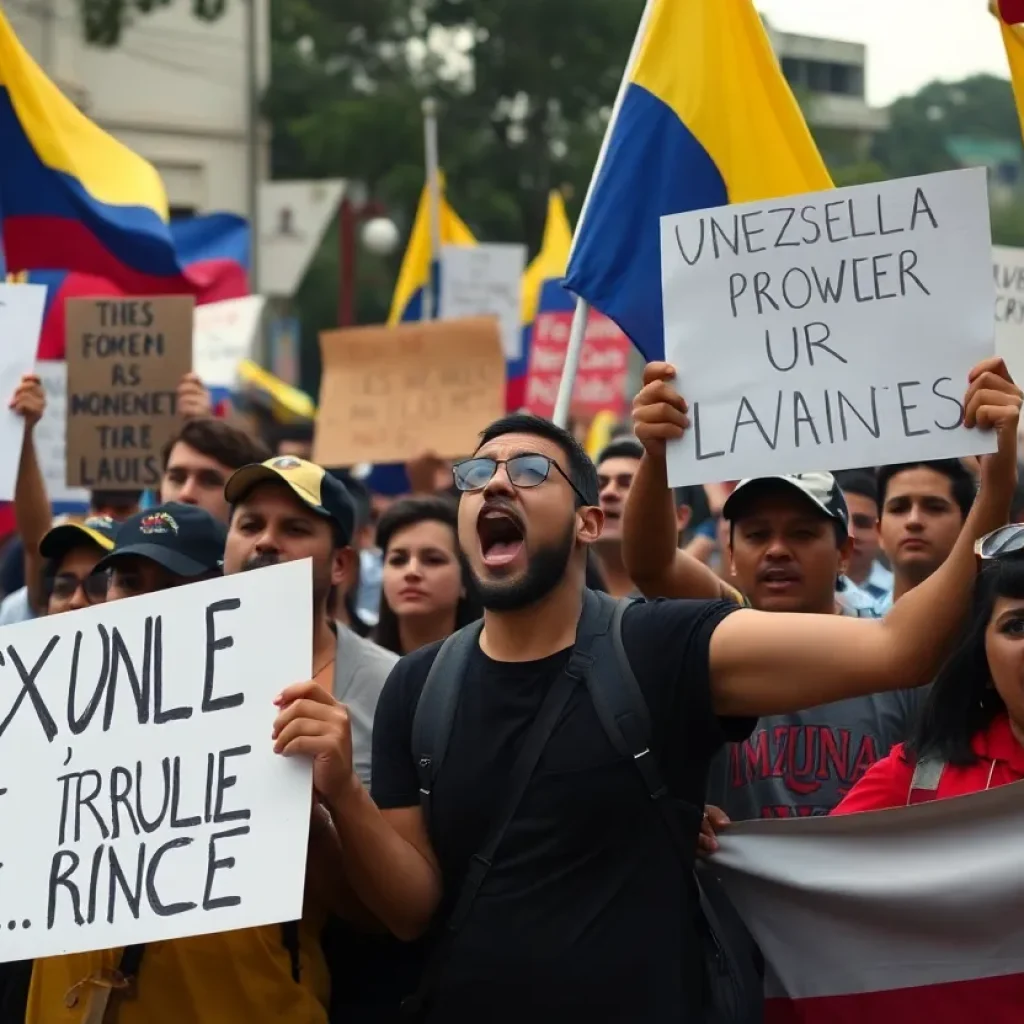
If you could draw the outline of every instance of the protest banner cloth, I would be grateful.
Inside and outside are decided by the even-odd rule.
[[[84,510],[88,507],[89,497],[87,489],[67,486],[67,364],[62,360],[41,360],[36,365],[35,369],[40,378],[46,397],[46,411],[34,430],[34,437],[38,460],[49,497],[55,505],[75,505]]]
[[[770,474],[839,469],[994,452],[995,436],[964,429],[962,401],[970,368],[994,352],[991,246],[985,168],[954,171],[661,218],[662,284],[666,358],[679,370],[678,387],[690,405],[691,430],[667,448],[670,484],[696,484]]]
[[[246,296],[196,306],[194,311],[192,369],[209,389],[234,389],[238,381],[238,368],[242,361],[252,358],[266,300],[261,296]]]
[[[188,296],[71,299],[66,302],[68,385],[67,416],[67,485],[93,489],[130,490],[158,487],[161,477],[161,449],[180,429],[176,393],[182,377],[191,370],[194,299]]]
[[[466,455],[476,447],[476,436],[485,425],[505,414],[505,363],[496,322],[492,317],[454,321],[437,321],[403,324],[393,327],[368,327],[326,332],[320,336],[323,369],[314,445],[314,460],[321,465],[342,467],[366,463],[398,463],[428,450],[445,459]]]
[[[628,338],[612,320],[597,310],[590,310],[583,347],[573,389],[571,415],[575,418],[590,421],[601,412],[609,412],[620,418],[626,413],[626,385],[629,367],[630,342]],[[534,323],[529,348],[529,360],[524,405],[530,412],[545,418],[552,418],[566,358],[575,304],[571,296],[562,289],[558,281],[545,284]]]
[[[3,412],[0,416],[0,500],[13,500],[24,433],[24,419],[7,406],[23,375],[32,372],[40,337],[45,309],[46,287],[42,285],[0,283],[0,337],[3,343],[0,353],[0,392],[4,397]]]
[[[1019,842],[1024,830],[1024,782],[966,796],[864,814],[735,823],[719,835],[719,850],[710,861],[766,958],[766,1024],[850,1024],[929,1021],[933,1024],[962,1024],[966,1021],[1006,1024],[1019,1020],[1024,1000],[1024,875]],[[1010,1014],[989,1012],[990,1007],[1012,1007]]]
[[[312,654],[311,564],[308,559],[5,627],[0,674],[0,962],[119,947],[293,920],[301,916],[311,797],[310,761],[273,753],[274,696],[286,686],[310,677]]]
[[[1024,381],[1024,249],[998,246],[992,246],[993,272],[996,292],[995,303],[995,329],[996,353],[1002,357],[1015,381]]]
[[[522,357],[522,330],[521,311],[522,279],[526,263],[526,247],[518,244],[489,243],[470,246],[447,245],[442,247],[441,260],[440,319],[450,320],[488,316],[497,317],[505,359],[515,361]]]

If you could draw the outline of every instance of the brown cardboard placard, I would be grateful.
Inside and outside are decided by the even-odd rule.
[[[110,490],[132,490],[158,487],[161,477],[161,448],[182,427],[177,411],[177,389],[183,375],[191,370],[194,298],[189,296],[76,298],[66,301],[67,421],[67,485]]]
[[[320,335],[323,368],[313,456],[320,465],[339,467],[367,463],[398,463],[430,450],[445,459],[471,453],[479,430],[505,413],[505,363],[497,321],[493,317],[358,328],[326,332]]]

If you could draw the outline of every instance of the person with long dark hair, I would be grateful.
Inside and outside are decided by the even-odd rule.
[[[377,531],[377,545],[383,554],[383,577],[379,619],[374,638],[378,644],[402,656],[441,639],[478,618],[481,612],[457,539],[457,505],[442,495],[403,498],[392,504],[380,519]]]
[[[872,766],[832,813],[837,814],[878,810],[973,793],[1024,779],[1024,689],[1020,686],[1024,665],[1024,525],[1014,524],[998,530],[979,541],[978,551],[983,563],[975,585],[971,616],[960,644],[937,676],[908,740]]]

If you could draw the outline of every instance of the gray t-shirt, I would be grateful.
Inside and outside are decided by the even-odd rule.
[[[338,622],[336,657],[333,688],[334,697],[348,708],[351,726],[354,769],[368,791],[371,785],[371,765],[373,720],[379,696],[392,669],[398,660],[397,655],[359,636]]]
[[[734,821],[767,818],[826,815],[839,803],[872,763],[887,755],[895,744],[905,740],[928,690],[926,686],[845,700],[791,714],[760,718],[751,736],[741,743],[727,744],[713,759],[709,773],[707,802],[721,808]],[[875,617],[870,611],[844,604],[845,614],[861,617]]]

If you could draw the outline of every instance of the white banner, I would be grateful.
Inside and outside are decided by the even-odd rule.
[[[441,260],[441,285],[440,320],[493,316],[498,319],[505,358],[511,361],[522,358],[522,324],[521,291],[526,259],[526,247],[518,244],[483,244],[474,246],[443,246]]]
[[[63,361],[39,361],[36,365],[36,372],[40,377],[46,396],[46,412],[36,427],[34,440],[38,459],[50,500],[55,503],[78,504],[87,507],[89,502],[89,491],[84,488],[71,487],[66,484],[66,419],[67,397],[67,364]]]
[[[297,919],[301,915],[311,795],[310,761],[277,756],[272,749],[273,698],[285,686],[311,677],[311,562],[292,563],[5,627],[0,665],[0,961],[19,960],[184,937]]]
[[[221,388],[232,389],[237,385],[238,367],[242,360],[251,359],[265,303],[263,296],[248,296],[195,306],[194,312],[193,343],[193,370],[208,388]]]
[[[23,374],[32,372],[39,343],[45,308],[46,285],[0,283],[0,391],[0,474],[0,500],[13,500],[24,432],[24,420],[7,406]]]
[[[1019,385],[1024,381],[1024,249],[996,246],[992,247],[993,271],[996,291],[995,306],[995,321],[996,353],[1003,357],[1011,374]]]
[[[991,245],[985,168],[974,168],[661,218],[662,274],[666,358],[679,369],[679,388],[690,404],[691,430],[668,451],[670,484],[677,485],[993,452],[996,439],[962,428],[962,401],[970,367],[994,352]]]

